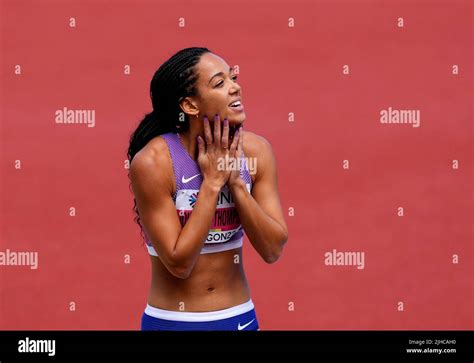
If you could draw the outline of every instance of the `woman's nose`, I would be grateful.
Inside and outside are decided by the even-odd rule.
[[[237,83],[234,83],[230,89],[230,93],[232,94],[240,91],[241,90],[241,86]]]

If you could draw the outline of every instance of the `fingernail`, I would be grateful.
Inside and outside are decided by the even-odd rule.
[[[201,143],[201,140],[200,136],[197,136],[197,139],[198,143]]]
[[[204,121],[208,122],[209,121],[207,117],[208,116],[205,116],[203,117]]]
[[[228,123],[228,119],[226,117],[224,120],[224,123],[227,127]]]

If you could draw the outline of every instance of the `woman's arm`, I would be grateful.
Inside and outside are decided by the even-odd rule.
[[[130,166],[130,177],[142,224],[161,260],[172,275],[184,279],[189,277],[207,237],[216,208],[219,188],[203,180],[197,200],[191,215],[182,229],[177,212],[171,194],[172,185],[168,176],[173,173],[170,168],[166,146],[161,146],[159,151],[146,155],[136,154]]]
[[[280,203],[278,191],[278,182],[276,162],[270,143],[262,137],[246,131],[244,139],[252,148],[246,148],[245,157],[255,157],[257,162],[256,175],[251,194],[247,191],[244,181],[239,177],[236,182],[229,185],[243,228],[254,248],[267,263],[273,263],[280,257],[283,247],[288,238],[288,233]]]

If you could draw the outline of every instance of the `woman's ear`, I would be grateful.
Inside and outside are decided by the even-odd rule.
[[[198,114],[199,113],[199,109],[196,104],[196,102],[189,97],[187,97],[182,100],[181,100],[179,104],[182,111],[190,116],[194,116]]]

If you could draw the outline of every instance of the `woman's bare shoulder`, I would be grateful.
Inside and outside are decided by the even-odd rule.
[[[132,164],[137,158],[137,162],[163,166],[167,164],[169,151],[165,140],[160,136],[156,136],[151,140],[137,153],[133,159]]]
[[[266,151],[266,148],[271,147],[269,141],[264,137],[248,130],[244,130],[243,136],[244,140],[243,145],[245,157],[259,157],[262,153]]]
[[[171,157],[169,151],[166,141],[162,137],[158,136],[148,142],[134,157],[130,166],[130,169],[134,169],[137,173],[158,174],[161,179],[165,179],[172,189],[173,184],[172,180],[173,173]]]

